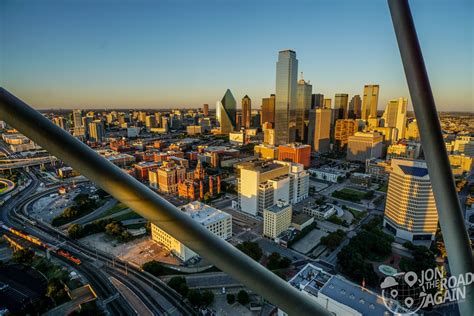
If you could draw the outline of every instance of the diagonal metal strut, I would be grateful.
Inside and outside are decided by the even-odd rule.
[[[146,218],[174,237],[194,251],[210,261],[222,270],[238,280],[269,301],[291,315],[330,315],[330,313],[310,298],[225,241],[215,235],[147,187],[108,161],[86,145],[75,138],[64,130],[54,124],[38,112],[2,88],[0,88],[0,119],[4,120],[9,124],[75,169],[142,216]]]
[[[444,142],[436,108],[430,84],[409,5],[407,0],[388,0],[389,6],[407,81],[420,133],[421,142],[430,177],[442,232],[449,260],[450,271],[453,276],[465,275],[474,271],[473,255],[465,225],[464,220]],[[466,297],[464,302],[457,302],[462,316],[474,316],[474,283],[466,287]]]

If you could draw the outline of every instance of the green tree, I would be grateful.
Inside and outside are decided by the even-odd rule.
[[[35,255],[35,253],[32,249],[28,248],[23,248],[25,249],[19,249],[14,252],[12,256],[13,261],[17,263],[28,264],[28,265],[32,263]]]
[[[160,276],[164,271],[164,267],[157,261],[154,260],[147,262],[146,263],[142,265],[142,269],[156,276]]]
[[[227,303],[230,304],[234,304],[236,300],[235,295],[230,293],[226,295]]]
[[[208,306],[213,303],[214,299],[214,293],[212,291],[206,290],[202,292],[202,303],[204,306]]]
[[[83,237],[84,230],[82,226],[79,224],[72,224],[68,227],[68,231],[67,232],[69,237],[75,239],[79,239],[79,238]]]
[[[202,304],[202,296],[200,292],[196,290],[192,289],[190,290],[189,290],[187,294],[187,298],[192,305],[195,306],[201,306]]]
[[[246,241],[242,243],[237,245],[237,248],[243,252],[250,257],[257,261],[259,261],[261,258],[263,254],[262,250],[257,243]]]
[[[274,270],[279,268],[279,264],[281,257],[279,253],[275,252],[274,252],[268,257],[267,268],[270,270]]]
[[[323,245],[331,249],[334,249],[338,247],[341,243],[345,237],[345,232],[341,230],[336,230],[338,231],[332,232],[326,236],[322,237],[320,241],[322,245]]]
[[[249,303],[250,300],[249,297],[248,293],[244,290],[240,290],[237,295],[237,300],[241,305],[245,305]]]
[[[172,277],[168,282],[168,286],[169,286],[183,296],[186,297],[186,296],[188,292],[188,288],[186,280],[184,277]]]

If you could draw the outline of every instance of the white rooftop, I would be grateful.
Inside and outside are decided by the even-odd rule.
[[[206,226],[213,223],[218,222],[231,217],[231,215],[224,212],[213,207],[198,201],[195,201],[180,207],[182,210],[194,220],[201,224],[201,225]]]

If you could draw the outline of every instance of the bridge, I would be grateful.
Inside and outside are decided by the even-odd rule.
[[[56,157],[52,156],[49,156],[45,157],[28,158],[18,159],[0,159],[0,171],[17,169],[22,168],[35,166],[47,164],[51,164],[54,165],[58,160]]]

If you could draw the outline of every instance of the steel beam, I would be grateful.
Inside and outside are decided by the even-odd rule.
[[[222,270],[238,280],[269,301],[291,315],[330,315],[330,313],[307,296],[225,241],[213,234],[156,193],[114,165],[83,143],[53,123],[38,112],[2,88],[0,88],[0,118],[40,145],[49,152],[62,160],[139,214],[152,222]]]
[[[474,272],[473,256],[468,235],[466,229],[461,207],[455,187],[453,175],[448,158],[436,107],[418,39],[408,0],[388,0],[388,3],[404,69],[420,133],[421,142],[430,177],[442,232],[449,260],[451,274],[456,276]],[[457,303],[463,316],[474,316],[474,284],[466,287],[466,301]]]

